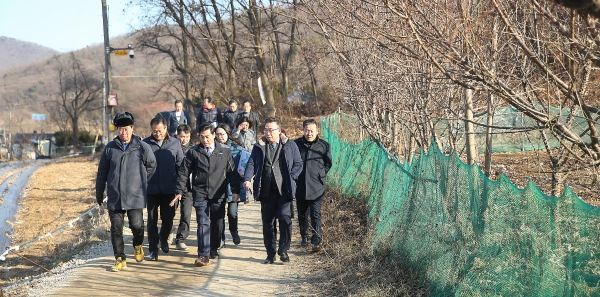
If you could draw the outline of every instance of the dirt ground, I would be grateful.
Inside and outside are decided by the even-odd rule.
[[[40,168],[33,174],[20,202],[21,207],[15,218],[13,226],[14,231],[11,237],[13,245],[29,241],[54,230],[58,227],[75,218],[94,206],[95,202],[93,188],[95,178],[96,164],[90,161],[89,157],[63,159],[49,164]],[[18,252],[22,257],[17,256],[16,253],[8,254],[6,262],[0,262],[2,272],[0,278],[0,285],[5,284],[24,277],[34,275],[44,271],[42,267],[51,268],[63,261],[69,260],[72,254],[77,252],[85,245],[87,240],[98,241],[98,237],[90,238],[89,233],[93,232],[89,227],[90,222],[84,222],[80,224],[75,224],[73,228],[66,228],[50,237],[32,243],[29,248],[22,249]],[[26,258],[40,265],[33,264]]]

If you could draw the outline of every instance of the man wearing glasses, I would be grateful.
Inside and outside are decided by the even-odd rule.
[[[155,157],[150,148],[139,136],[133,135],[134,118],[131,113],[127,112],[116,116],[112,123],[117,127],[118,135],[115,139],[106,145],[99,162],[96,183],[96,198],[100,208],[100,215],[104,212],[102,205],[105,188],[107,195],[107,204],[111,225],[111,240],[116,261],[111,270],[115,272],[120,271],[126,267],[126,256],[124,252],[123,227],[125,214],[127,214],[130,228],[133,234],[134,255],[137,262],[142,262],[144,257],[142,246],[144,234],[143,208],[146,207],[147,181],[155,173],[156,163]]]
[[[175,196],[175,184],[177,180],[177,171],[183,160],[184,156],[182,150],[181,144],[176,138],[171,138],[167,131],[167,125],[165,119],[160,116],[151,120],[150,124],[152,131],[152,135],[144,139],[154,153],[157,164],[156,171],[152,177],[148,182],[148,196],[147,207],[148,217],[147,226],[149,250],[149,260],[154,261],[158,261],[158,245],[160,240],[161,250],[165,253],[169,253],[169,244],[168,239],[173,225],[173,221],[177,207],[169,205]],[[158,220],[159,210],[160,208],[161,227],[159,233],[158,226]]]
[[[254,177],[253,193],[256,200],[261,201],[261,213],[263,228],[263,236],[265,247],[267,251],[267,257],[262,264],[272,264],[277,253],[283,263],[288,263],[290,259],[287,253],[290,246],[292,231],[292,226],[290,205],[295,198],[296,186],[296,180],[302,171],[303,163],[297,145],[281,133],[280,121],[276,118],[270,117],[265,120],[264,136],[254,145],[245,171],[243,187],[247,190],[251,189],[251,181]],[[278,219],[280,228],[279,249],[277,250],[275,227],[275,219]]]

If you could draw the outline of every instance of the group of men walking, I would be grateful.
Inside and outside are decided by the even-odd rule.
[[[100,159],[96,182],[96,197],[101,210],[105,191],[111,226],[111,238],[116,261],[111,270],[118,271],[126,267],[123,238],[124,215],[127,215],[133,235],[134,258],[141,263],[145,256],[142,246],[144,234],[143,208],[147,208],[148,217],[147,224],[149,260],[158,260],[158,251],[169,253],[169,237],[178,205],[181,217],[175,238],[176,249],[187,250],[185,242],[190,230],[191,206],[196,210],[198,250],[195,266],[208,266],[211,259],[219,258],[218,249],[223,245],[225,211],[227,207],[231,234],[235,245],[241,242],[237,229],[237,204],[246,198],[246,192],[251,192],[256,201],[260,201],[263,237],[267,255],[264,264],[274,263],[277,254],[284,263],[290,261],[288,253],[291,244],[292,228],[292,202],[296,200],[302,247],[311,245],[314,252],[320,251],[322,238],[321,207],[325,195],[326,175],[333,164],[329,144],[318,137],[318,122],[311,119],[303,122],[303,136],[292,141],[283,132],[278,118],[267,118],[263,127],[248,101],[242,110],[238,110],[236,101],[230,101],[230,109],[222,114],[208,97],[201,111],[196,114],[199,144],[191,145],[189,119],[181,119],[188,114],[177,110],[181,101],[175,101],[176,109],[168,120],[159,115],[149,123],[153,134],[143,140],[133,133],[135,121],[133,115],[127,112],[117,115],[113,121],[119,135],[106,146]],[[248,139],[257,136],[261,127],[265,135],[259,139]],[[175,138],[172,134],[172,123],[177,123]],[[158,222],[159,214],[162,222],[159,231]]]

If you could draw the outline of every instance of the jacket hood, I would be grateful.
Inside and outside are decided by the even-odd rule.
[[[268,142],[268,141],[265,136],[264,136],[260,138],[258,142],[261,146],[265,146]],[[289,138],[283,134],[280,134],[280,140],[282,144],[286,144],[289,140]]]

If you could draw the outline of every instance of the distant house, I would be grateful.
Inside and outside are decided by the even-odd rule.
[[[54,138],[54,134],[50,133],[37,133],[35,130],[34,133],[16,133],[13,138],[12,149],[14,156],[18,159],[34,159],[42,157],[47,157],[56,154],[56,144]]]

